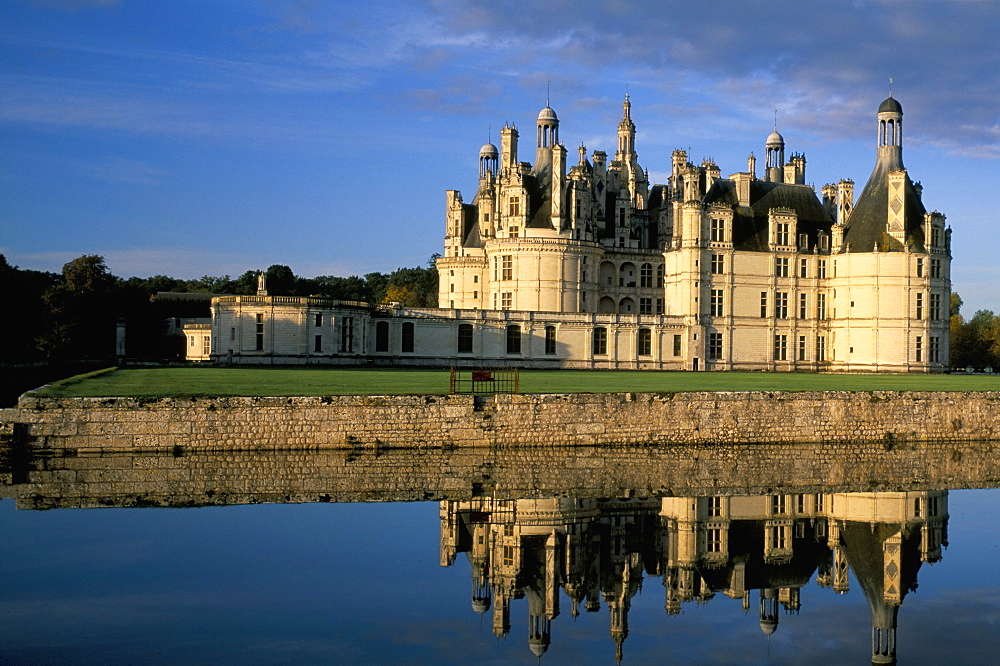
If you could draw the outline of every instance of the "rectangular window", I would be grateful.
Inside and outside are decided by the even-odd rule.
[[[915,341],[915,361],[919,363],[923,362],[923,341],[922,336],[916,336]]]
[[[707,498],[707,513],[708,517],[722,517],[722,497],[718,496]]]
[[[822,259],[817,261],[817,277],[823,279],[827,277],[827,261]]]
[[[236,329],[235,327],[231,327],[230,332],[230,341],[235,341],[236,339]]]
[[[825,336],[818,336],[816,340],[816,362],[826,362],[826,343]]]
[[[375,348],[375,352],[389,352],[389,321],[380,321],[376,323]]]
[[[209,356],[211,352],[211,336],[203,336],[203,344],[202,351],[204,356]]]
[[[510,310],[512,307],[512,292],[505,292],[501,294],[501,310]]]
[[[829,237],[825,235],[821,235],[819,239],[820,241],[820,250],[825,251],[829,249]]]
[[[341,317],[341,352],[353,352],[354,331],[353,322],[353,317]]]
[[[514,216],[520,216],[520,200],[519,196],[511,196],[508,201],[508,215],[513,217]]]
[[[521,330],[519,325],[508,325],[506,331],[506,348],[508,354],[521,354]]]
[[[708,360],[719,360],[723,358],[723,334],[721,333],[713,332],[708,334]]]
[[[923,293],[916,293],[916,298],[915,319],[919,320],[923,319],[923,303],[924,297]]]
[[[807,319],[807,293],[799,293],[799,319]]]
[[[458,332],[457,349],[458,353],[473,353],[473,325],[471,324],[464,323],[459,325]]]
[[[681,335],[673,335],[673,356],[677,357],[681,355]]]
[[[807,361],[807,345],[805,336],[799,336],[798,341],[798,361]]]
[[[510,225],[508,233],[509,237],[514,238],[519,237],[519,226],[515,225]]]
[[[786,222],[778,222],[776,228],[776,245],[787,246],[789,242],[790,224]]]
[[[789,262],[788,258],[779,257],[775,259],[775,277],[788,277],[789,272]]]
[[[656,272],[656,287],[661,289],[664,285],[664,277],[665,273],[664,266],[661,264],[657,265]]]
[[[787,335],[782,334],[774,335],[774,361],[787,361]]]
[[[652,341],[651,329],[643,328],[638,330],[637,339],[637,351],[638,355],[644,355],[646,356],[651,355],[651,339]]]
[[[941,295],[939,294],[931,293],[929,299],[929,316],[930,320],[935,321],[939,320],[941,317]]]
[[[940,337],[935,336],[931,336],[929,346],[929,361],[933,363],[940,363]]]
[[[782,515],[786,513],[786,499],[784,495],[772,495],[771,510],[771,515]]]
[[[513,271],[512,267],[513,263],[512,259],[512,255],[502,255],[501,258],[502,263],[501,280],[511,280]]]
[[[775,292],[775,318],[784,319],[788,317],[788,292]]]
[[[714,254],[713,253],[711,261],[711,272],[714,274],[724,274],[724,255]]]
[[[598,327],[593,330],[593,355],[607,355],[607,329],[602,327]]]
[[[640,314],[647,315],[652,314],[652,298],[639,298]]]
[[[648,263],[644,263],[640,268],[640,287],[645,288],[653,288],[653,269],[652,265]]]
[[[723,289],[712,289],[710,297],[710,315],[719,317],[723,316],[724,303],[723,302]]]
[[[556,354],[556,327],[551,325],[545,327],[545,354],[550,355]]]
[[[916,258],[916,277],[923,277],[924,267],[924,262],[923,258]]]
[[[315,327],[320,328],[318,327],[322,327],[323,323],[323,314],[318,312],[315,316]]]
[[[941,278],[941,259],[931,259],[931,278]]]
[[[808,278],[808,260],[803,258],[804,259],[800,259],[799,272],[799,278]]]
[[[710,242],[725,242],[725,220],[713,218],[710,222]]]
[[[706,531],[706,552],[711,553],[718,553],[722,552],[722,528],[708,528]]]
[[[414,350],[415,326],[414,322],[403,322],[401,330],[401,352],[408,353],[412,353]]]
[[[799,235],[799,248],[802,250],[808,250],[808,235],[803,233]]]
[[[322,352],[322,335],[315,335],[314,344],[314,352]]]
[[[827,318],[826,295],[825,293],[818,293],[817,296],[817,319],[821,320],[825,320]]]
[[[256,350],[261,352],[264,348],[264,315],[259,312],[256,316]]]
[[[767,309],[768,297],[767,292],[761,292],[760,301],[760,318],[767,318]]]
[[[655,302],[655,314],[660,315],[664,314],[664,300],[661,298],[657,298]]]

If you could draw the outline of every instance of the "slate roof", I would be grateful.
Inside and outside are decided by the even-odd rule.
[[[894,165],[890,160],[879,159],[855,206],[846,223],[844,233],[844,249],[851,252],[872,252],[877,246],[880,251],[902,251],[905,245],[887,234],[888,211],[888,176]],[[905,206],[904,219],[905,237],[915,251],[923,251],[924,247],[923,225],[925,209],[913,183],[907,174],[904,188]]]
[[[768,215],[771,208],[791,208],[796,212],[798,219],[798,233],[808,233],[810,247],[814,247],[818,242],[819,231],[829,234],[834,221],[810,186],[797,185],[755,180],[750,182],[749,206],[739,206],[735,180],[717,179],[703,198],[703,203],[726,205],[734,210],[732,238],[734,249],[746,251],[768,251]]]

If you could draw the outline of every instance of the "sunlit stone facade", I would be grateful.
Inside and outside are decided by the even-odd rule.
[[[329,363],[390,362],[403,365],[510,364],[531,367],[724,370],[940,372],[949,367],[950,233],[941,214],[924,210],[921,186],[910,179],[902,163],[902,108],[890,95],[877,112],[877,160],[869,180],[855,202],[853,181],[845,179],[816,191],[805,183],[806,156],[794,152],[786,160],[784,139],[776,130],[766,139],[761,177],[752,153],[744,171],[722,178],[719,166],[707,160],[696,166],[682,149],[672,152],[668,184],[651,184],[637,157],[630,101],[626,96],[614,156],[580,147],[573,166],[559,138],[559,119],[547,105],[537,117],[535,163],[519,161],[517,128],[504,125],[499,149],[489,142],[480,149],[477,191],[468,203],[456,189],[447,192],[444,255],[438,259],[440,308],[415,310],[390,305],[365,308],[328,301],[267,296],[264,286],[258,296],[214,300],[212,359],[226,362]]]

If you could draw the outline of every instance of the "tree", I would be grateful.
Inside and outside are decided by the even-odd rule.
[[[119,280],[109,272],[103,257],[96,255],[84,255],[65,264],[62,270],[62,279],[43,293],[43,302],[47,311],[47,327],[38,338],[38,348],[47,358],[55,360],[77,359],[112,359],[115,355],[115,329],[119,313],[115,297],[119,291]]]

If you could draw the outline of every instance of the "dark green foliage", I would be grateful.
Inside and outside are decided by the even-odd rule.
[[[156,360],[183,360],[183,339],[166,337],[167,320],[209,316],[205,303],[151,299],[157,292],[250,295],[257,293],[259,270],[248,270],[237,278],[205,276],[189,281],[162,275],[121,279],[111,274],[102,256],[87,254],[67,263],[60,274],[18,269],[0,253],[0,285],[12,312],[18,313],[18,325],[1,329],[0,364],[15,365],[40,362],[115,361],[116,324],[123,322],[127,330],[126,353],[129,359]],[[390,274],[370,273],[364,276],[321,276],[313,278],[297,277],[289,266],[275,264],[266,269],[268,292],[272,295],[312,296],[373,303],[395,300],[412,307],[435,307],[437,300],[437,275],[432,256],[430,267],[401,268]]]
[[[950,361],[952,367],[959,368],[972,367],[978,371],[990,365],[995,371],[1000,370],[1000,317],[989,310],[978,310],[969,321],[965,321],[959,311],[962,301],[958,294],[953,293],[951,299],[950,343],[951,353]]]

